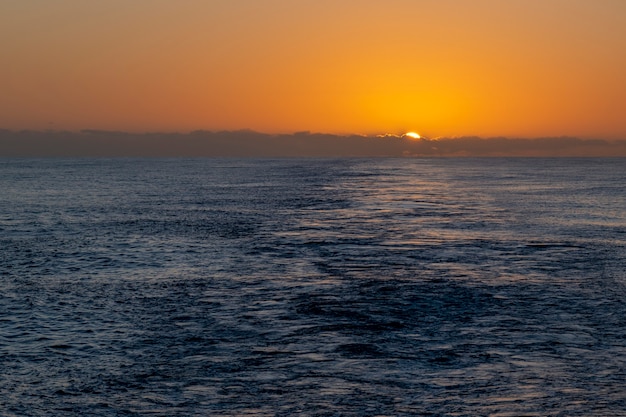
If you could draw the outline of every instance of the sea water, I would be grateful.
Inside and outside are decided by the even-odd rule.
[[[626,416],[626,160],[620,159],[489,159],[70,159],[2,159],[0,167],[0,416],[414,416]]]

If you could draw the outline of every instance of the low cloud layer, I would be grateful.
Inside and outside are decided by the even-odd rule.
[[[626,140],[615,141],[584,139],[568,137],[531,139],[462,137],[458,138],[416,139],[393,136],[376,137],[372,136],[344,136],[303,132],[291,134],[272,135],[249,131],[223,131],[219,132],[199,131],[188,133],[136,133],[90,130],[75,132],[53,131],[20,131],[0,130],[0,156],[5,157],[445,157],[468,156],[555,156],[600,157],[613,156],[626,157]]]

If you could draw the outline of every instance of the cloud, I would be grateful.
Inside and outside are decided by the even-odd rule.
[[[462,137],[458,138],[441,138],[435,141],[425,140],[420,141],[412,155],[423,156],[475,156],[479,157],[492,156],[554,157],[591,157],[626,156],[626,141],[609,141],[597,139],[584,139],[569,137],[538,138],[534,139],[495,137],[496,138]]]
[[[391,135],[368,136],[356,135],[339,135],[305,132],[290,134],[266,134],[248,130],[230,131],[196,131],[188,133],[137,133],[101,130],[84,130],[79,132],[59,131],[22,131],[0,130],[0,156],[5,157],[260,157],[405,157],[516,156],[571,156],[584,157],[617,156],[626,157],[626,140],[613,141],[567,137],[530,139],[497,137],[493,138],[466,137],[429,139],[425,138],[418,140]]]

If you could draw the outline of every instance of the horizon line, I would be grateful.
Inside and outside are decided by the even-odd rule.
[[[134,135],[187,135],[204,133],[211,134],[240,133],[253,134],[265,136],[319,136],[377,138],[397,138],[402,139],[407,138],[407,133],[418,132],[419,138],[408,137],[411,141],[430,140],[481,139],[536,140],[559,139],[596,140],[611,142],[626,141],[626,137],[610,138],[599,135],[574,135],[570,134],[548,135],[532,135],[534,136],[501,134],[495,135],[483,135],[470,133],[461,135],[450,135],[430,136],[419,134],[418,130],[407,131],[402,133],[383,132],[373,133],[362,133],[354,132],[348,133],[302,130],[298,130],[287,132],[273,132],[258,130],[250,128],[226,129],[205,129],[205,128],[186,130],[135,130],[88,128],[72,129],[38,128],[22,128],[16,129],[0,127],[0,133],[42,133],[46,134],[53,133],[85,134]]]
[[[197,130],[185,133],[177,132],[129,132],[109,130],[85,129],[78,131],[54,130],[26,130],[16,131],[0,129],[0,156],[9,157],[87,156],[102,157],[331,157],[400,157],[433,156],[580,156],[608,157],[613,156],[626,157],[626,140],[588,139],[569,136],[530,138],[512,137],[488,137],[470,136],[429,138],[403,134],[365,135],[353,134],[345,135],[304,131],[290,133],[263,133],[248,129],[215,131]]]

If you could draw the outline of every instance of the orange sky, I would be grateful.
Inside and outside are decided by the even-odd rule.
[[[305,130],[334,133],[402,133],[411,129],[427,136],[498,135],[531,137],[564,135],[626,139],[626,1],[620,0],[259,0],[105,0],[5,0],[0,3],[0,129],[100,129],[142,131],[179,131],[247,128],[272,133]]]

